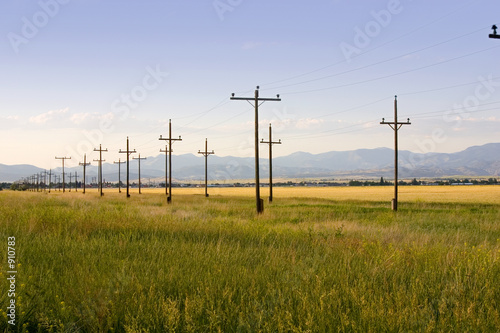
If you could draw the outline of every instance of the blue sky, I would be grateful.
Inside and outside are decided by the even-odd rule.
[[[117,160],[129,136],[131,146],[144,156],[156,156],[165,144],[157,139],[168,134],[168,119],[172,119],[173,135],[184,139],[174,144],[174,154],[194,153],[203,148],[205,137],[218,155],[253,156],[253,109],[247,102],[228,100],[233,92],[238,96],[252,96],[256,85],[263,97],[281,96],[282,101],[264,103],[260,108],[261,137],[267,139],[268,123],[273,123],[275,139],[281,139],[283,144],[274,148],[275,157],[301,151],[316,153],[363,148],[392,147],[394,134],[389,127],[380,125],[381,118],[393,120],[393,97],[397,94],[400,119],[411,118],[412,124],[400,131],[400,148],[417,152],[455,152],[474,145],[500,141],[500,73],[499,68],[500,40],[488,39],[492,24],[500,24],[500,2],[491,0],[419,1],[415,0],[353,1],[203,0],[185,1],[5,0],[0,5],[0,57],[1,77],[0,138],[3,164],[33,164],[47,168],[59,166],[54,156],[71,156],[70,166],[80,162],[86,152],[89,159],[97,158],[92,148],[108,148],[107,161]],[[261,155],[266,157],[266,146],[261,146]]]

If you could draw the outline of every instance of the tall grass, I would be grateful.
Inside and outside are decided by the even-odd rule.
[[[445,199],[411,197],[401,203],[399,213],[390,212],[384,188],[376,195],[366,195],[363,189],[349,189],[345,199],[333,188],[328,196],[325,189],[307,189],[308,196],[300,189],[277,190],[274,204],[267,205],[263,216],[255,215],[251,192],[227,195],[221,190],[213,191],[210,198],[179,190],[171,205],[167,205],[164,195],[152,193],[133,196],[129,199],[110,192],[102,198],[90,193],[47,194],[0,192],[0,235],[6,245],[7,236],[15,236],[19,260],[17,288],[18,317],[15,329],[3,321],[0,329],[23,332],[94,332],[107,331],[130,332],[264,332],[500,331],[500,225],[500,205],[499,201],[475,202],[460,189],[446,194]],[[5,318],[7,282],[5,276],[0,276],[0,315]],[[0,253],[1,267],[6,267],[6,250]],[[484,187],[492,196],[498,195],[496,187]]]

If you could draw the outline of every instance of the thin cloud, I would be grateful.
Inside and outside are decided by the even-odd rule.
[[[64,115],[68,113],[69,109],[70,108],[63,108],[65,109],[53,110],[29,118],[29,122],[31,123],[38,124],[45,124],[50,121],[57,120],[63,118]]]

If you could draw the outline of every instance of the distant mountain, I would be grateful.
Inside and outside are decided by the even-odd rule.
[[[29,176],[41,172],[45,170],[35,166],[23,164],[21,165],[8,165],[0,164],[0,181],[8,182],[17,180],[23,177]]]
[[[393,177],[394,150],[386,148],[377,148],[338,152],[334,151],[320,154],[312,154],[304,152],[297,152],[290,155],[273,159],[273,177],[278,178],[306,178],[329,177],[343,178],[358,177]],[[500,176],[500,143],[491,143],[486,145],[470,147],[463,151],[449,154],[445,153],[432,153],[422,154],[405,151],[399,151],[399,175],[404,178],[441,177],[460,175],[472,177],[477,176]],[[241,179],[254,179],[254,158],[224,157],[213,155],[209,157],[209,179],[219,181]],[[192,154],[174,155],[172,161],[174,179],[185,181],[201,181],[204,177],[204,157]],[[143,180],[148,179],[163,181],[165,170],[165,155],[161,154],[141,161],[141,176]],[[0,181],[14,181],[44,170],[31,165],[15,165],[11,166],[0,164]],[[107,181],[118,181],[118,165],[106,163],[103,166],[103,178]],[[260,168],[262,179],[268,178],[268,159],[261,158]],[[130,178],[135,181],[138,177],[138,161],[132,161],[130,168]],[[87,178],[89,183],[97,174],[97,166],[87,167]],[[65,172],[77,172],[81,181],[82,167],[65,168]],[[121,165],[122,182],[125,178],[125,166]],[[52,171],[59,174],[62,170],[58,168]]]

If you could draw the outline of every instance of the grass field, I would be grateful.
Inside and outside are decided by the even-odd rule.
[[[428,187],[400,187],[399,212],[390,211],[392,187],[338,188],[275,188],[273,205],[266,203],[263,215],[255,215],[254,190],[250,188],[210,189],[211,198],[204,198],[202,189],[173,189],[173,202],[168,206],[162,190],[145,190],[139,196],[134,189],[131,199],[110,190],[100,199],[96,191],[46,194],[0,191],[0,232],[2,243],[0,281],[0,330],[25,332],[411,332],[500,332],[500,186]],[[16,238],[16,327],[7,324],[8,284],[7,277],[7,237]]]

